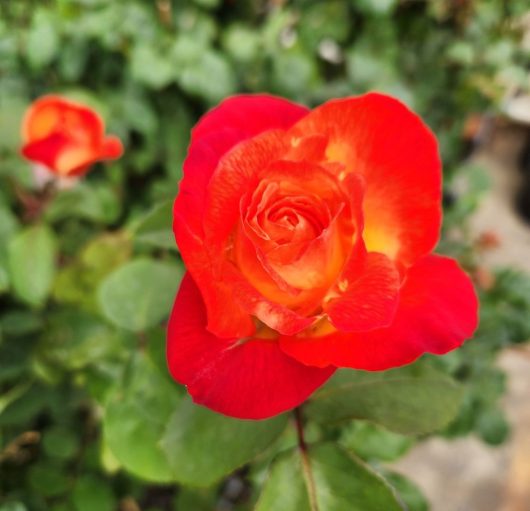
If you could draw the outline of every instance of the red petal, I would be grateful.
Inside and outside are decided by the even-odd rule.
[[[104,124],[100,116],[93,110],[83,105],[56,95],[48,95],[35,100],[26,113],[22,125],[22,134],[24,141],[28,143],[43,139],[54,133],[61,133],[68,138],[82,139],[88,144],[99,145],[104,133]]]
[[[275,331],[287,335],[293,335],[307,328],[316,321],[316,317],[307,317],[300,314],[273,300],[269,300],[253,287],[240,272],[228,263],[223,268],[223,281],[232,294],[232,298],[249,314],[256,317],[262,322]],[[211,323],[211,318],[209,317],[209,326]],[[212,331],[217,332],[217,330],[212,329]]]
[[[363,207],[365,223],[364,240],[369,251],[381,252],[408,265],[432,251],[438,239],[441,219],[441,169],[436,140],[426,125],[404,105],[392,98],[381,94],[371,93],[364,96],[330,101],[314,110],[295,125],[290,132],[291,137],[301,137],[318,134],[328,137],[329,143],[326,153],[329,160],[345,164],[348,172],[358,173],[364,177],[366,185]]]
[[[122,156],[124,151],[122,141],[117,137],[112,135],[105,137],[100,154],[101,159],[116,159]]]
[[[192,132],[192,144],[205,136],[225,130],[229,130],[237,134],[238,142],[271,129],[287,129],[310,111],[306,107],[286,100],[282,98],[261,94],[255,95],[238,95],[226,99],[203,116]]]
[[[197,282],[201,284],[201,291],[207,311],[208,323],[207,327],[209,331],[214,332],[217,336],[225,338],[250,336],[255,332],[255,326],[251,317],[234,298],[232,286],[224,282],[224,276],[220,269],[222,266],[218,263],[214,269],[212,265],[203,242],[198,236],[194,235],[185,223],[179,220],[179,213],[175,213],[175,222],[179,227],[179,247],[192,255],[186,263],[187,268]]]
[[[104,123],[97,113],[85,106],[65,99],[59,96],[50,95],[39,99],[33,103],[26,113],[23,123],[22,131],[23,137],[26,143],[22,149],[22,154],[30,160],[45,164],[50,170],[62,175],[80,175],[87,171],[91,164],[103,159],[109,159],[121,156],[123,149],[120,141],[117,137],[111,136],[104,139]]]
[[[260,171],[281,156],[287,146],[282,138],[283,131],[270,130],[242,143],[235,148],[220,161],[208,184],[208,193],[205,206],[203,223],[205,235],[209,248],[219,251],[212,246],[224,243],[237,224],[240,218],[240,201],[245,194],[255,188]]]
[[[248,174],[252,172],[257,161],[268,162],[268,156],[276,153],[278,137],[275,131],[269,131],[239,145],[221,162],[209,183],[198,183],[204,176],[197,175],[196,186],[203,186],[212,192],[208,199],[208,204],[200,204],[206,198],[201,197],[201,188],[181,190],[174,207],[174,233],[184,261],[204,297],[208,312],[208,329],[220,337],[250,335],[254,330],[249,314],[257,308],[265,309],[254,300],[251,307],[248,302],[234,301],[233,282],[228,278],[227,271],[232,267],[226,263],[226,255],[229,251],[228,238],[235,227],[239,218],[239,200],[250,183]],[[251,151],[253,157],[238,159],[239,154],[243,152],[245,148],[256,149],[255,153]],[[290,320],[291,326],[286,330],[290,335],[302,329],[302,327],[294,329]],[[183,180],[188,184],[193,183],[186,176]],[[304,318],[306,324],[312,322]],[[296,314],[290,313],[291,319]]]
[[[187,157],[184,163],[184,178],[180,185],[180,191],[175,203],[175,208],[181,212],[183,219],[195,233],[202,234],[202,214],[205,209],[206,194],[208,183],[221,157],[237,144],[242,141],[272,129],[287,129],[308,113],[308,109],[280,98],[264,95],[242,95],[229,98],[204,115],[192,131],[192,137]]]
[[[168,364],[172,376],[179,382],[186,385],[195,402],[203,405],[223,414],[242,419],[264,419],[294,408],[305,400],[333,374],[334,368],[319,369],[307,367],[284,355],[275,340],[249,340],[239,343],[235,340],[218,339],[205,329],[206,318],[201,296],[188,272],[184,278],[175,303],[168,327],[167,356]]]
[[[409,363],[425,353],[443,354],[457,348],[467,339],[471,337],[476,328],[478,320],[478,304],[476,295],[471,281],[454,260],[436,255],[431,255],[423,258],[409,270],[400,293],[400,301],[394,322],[390,327],[362,333],[344,333],[338,332],[320,337],[302,339],[293,337],[280,339],[280,345],[284,351],[298,360],[309,365],[323,367],[332,364],[336,366],[367,370],[384,370]]]
[[[399,272],[389,258],[383,254],[373,252],[365,255],[361,258],[354,257],[348,264],[354,268],[347,268],[338,280],[338,295],[325,304],[324,309],[333,325],[339,330],[349,332],[371,330],[389,326],[393,321],[398,303],[400,280]]]
[[[31,161],[41,163],[53,171],[57,171],[56,164],[58,156],[65,150],[67,150],[70,144],[69,139],[60,133],[54,133],[46,138],[25,144],[22,148],[22,153],[24,157]]]

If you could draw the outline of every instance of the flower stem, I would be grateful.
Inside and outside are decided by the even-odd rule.
[[[315,481],[312,472],[310,460],[308,454],[308,449],[304,435],[304,427],[301,407],[294,408],[294,415],[298,441],[298,447],[300,452],[303,474],[307,489],[309,499],[310,509],[312,511],[319,511],[318,506]]]

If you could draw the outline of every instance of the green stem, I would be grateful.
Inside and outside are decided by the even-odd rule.
[[[295,422],[298,439],[298,447],[300,452],[303,474],[308,493],[310,508],[311,511],[319,511],[318,506],[315,481],[312,472],[310,460],[308,454],[308,448],[305,440],[302,414],[301,407],[297,407],[294,411]]]

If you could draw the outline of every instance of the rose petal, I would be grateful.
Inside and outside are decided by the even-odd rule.
[[[239,343],[235,340],[218,339],[205,329],[206,318],[201,296],[189,273],[184,278],[175,303],[168,327],[167,360],[170,372],[177,381],[186,385],[195,402],[227,415],[243,419],[263,419],[286,411],[300,404],[332,375],[334,368],[319,369],[307,367],[284,355],[275,340],[249,340]]]
[[[381,252],[408,265],[430,252],[438,241],[441,218],[441,168],[436,139],[422,120],[396,99],[380,94],[372,93],[363,96],[330,101],[312,111],[294,126],[289,133],[291,137],[304,137],[316,134],[328,136],[329,142],[326,153],[329,160],[346,164],[346,171],[360,174],[365,179],[366,189],[363,207],[365,222],[364,240],[369,251]]]
[[[206,242],[212,250],[218,252],[220,245],[224,244],[240,220],[240,198],[256,187],[260,171],[268,166],[270,162],[278,159],[285,150],[286,144],[282,137],[283,131],[275,130],[270,130],[251,139],[241,143],[221,159],[208,184],[203,223]]]
[[[224,280],[231,289],[233,298],[249,314],[256,317],[262,322],[275,331],[287,335],[293,335],[305,329],[315,322],[317,318],[305,316],[291,309],[279,302],[266,298],[262,293],[255,289],[239,271],[230,264],[226,264],[223,269],[223,274]]]
[[[430,255],[421,259],[409,271],[400,293],[400,301],[394,322],[390,327],[361,333],[346,333],[338,332],[319,337],[309,338],[281,337],[280,346],[285,352],[301,362],[312,366],[325,367],[331,364],[336,366],[375,371],[388,369],[409,363],[425,353],[443,354],[458,347],[467,339],[471,337],[477,325],[478,317],[477,312],[478,304],[476,295],[471,281],[454,260],[436,255]]]
[[[112,135],[105,137],[100,152],[100,157],[103,159],[116,159],[120,157],[124,153],[123,145],[121,141],[118,137]]]
[[[226,99],[203,116],[193,130],[188,155],[184,163],[184,178],[181,182],[179,194],[175,202],[175,209],[181,212],[181,217],[196,234],[202,234],[202,218],[205,206],[208,183],[221,157],[240,142],[272,129],[287,129],[310,111],[304,107],[280,98],[264,95],[241,95]],[[177,244],[179,239],[177,234]]]
[[[393,322],[398,303],[400,280],[400,276],[398,270],[389,258],[383,254],[373,252],[365,255],[361,258],[353,257],[348,267],[339,278],[334,297],[325,302],[324,309],[333,325],[340,331],[350,332],[371,330],[388,326]]]
[[[255,330],[255,326],[250,316],[234,298],[231,282],[225,283],[221,262],[216,261],[215,267],[211,262],[209,256],[202,239],[193,233],[179,216],[181,212],[175,212],[175,222],[179,227],[180,250],[184,249],[193,256],[186,263],[187,268],[197,282],[201,284],[201,291],[207,311],[207,329],[222,338],[243,337],[252,335]]]
[[[93,163],[100,160],[118,158],[123,152],[121,141],[115,136],[104,137],[104,123],[98,114],[86,106],[68,100],[59,96],[50,95],[36,100],[28,110],[23,121],[22,134],[25,143],[22,149],[22,154],[30,160],[44,164],[52,171],[62,176],[78,176],[86,172]]]
[[[40,163],[53,170],[57,170],[57,159],[62,152],[71,146],[70,140],[66,136],[61,133],[55,133],[45,138],[28,143],[23,146],[21,151],[24,157],[32,161]]]
[[[207,135],[229,129],[236,133],[239,142],[271,129],[287,129],[309,112],[308,108],[281,98],[263,94],[255,95],[239,95],[228,98],[204,115],[192,131],[192,144]]]
[[[65,138],[81,140],[90,145],[97,145],[104,135],[104,123],[100,116],[93,110],[83,105],[56,95],[47,95],[35,100],[27,111],[22,122],[22,136],[25,143],[29,143],[44,139],[55,133],[61,133]]]

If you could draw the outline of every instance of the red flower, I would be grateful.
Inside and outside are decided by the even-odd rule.
[[[171,375],[186,387],[197,403],[238,418],[262,419],[299,405],[339,367],[379,371],[409,363],[424,353],[443,354],[461,345],[477,326],[477,300],[471,282],[453,259],[431,254],[439,238],[441,218],[441,172],[436,139],[420,119],[397,100],[379,93],[331,101],[313,110],[270,96],[242,96],[230,98],[204,116],[194,129],[179,194],[174,205],[174,232],[188,271],[182,283],[169,323],[167,354]]]
[[[116,136],[105,136],[103,122],[99,115],[91,109],[81,104],[66,99],[56,95],[47,95],[37,100],[30,106],[25,115],[22,127],[22,136],[24,144],[22,148],[22,154],[30,161],[41,163],[54,173],[64,177],[78,176],[86,173],[92,164],[100,160],[115,159],[121,156],[123,149],[121,141]]]

